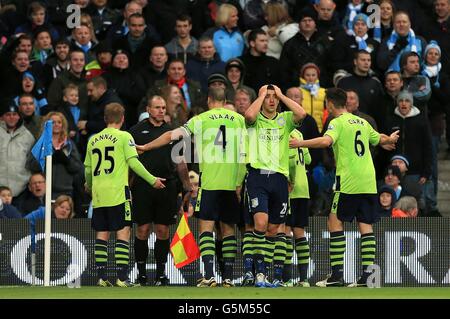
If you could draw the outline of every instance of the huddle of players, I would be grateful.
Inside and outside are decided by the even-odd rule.
[[[137,147],[139,151],[144,152],[157,149],[174,141],[193,136],[197,144],[215,146],[202,148],[200,152],[207,151],[217,161],[200,161],[200,185],[195,212],[199,220],[200,232],[199,243],[205,276],[197,282],[197,287],[216,287],[217,283],[214,274],[214,261],[217,249],[213,234],[215,224],[220,224],[222,286],[233,287],[232,275],[237,251],[235,227],[241,220],[241,211],[245,222],[242,248],[245,272],[243,284],[259,287],[293,286],[292,275],[293,233],[300,277],[299,286],[308,287],[307,275],[309,260],[309,246],[304,230],[308,223],[308,213],[307,208],[309,195],[305,166],[310,160],[307,147],[333,147],[337,163],[336,190],[332,211],[329,218],[331,275],[315,285],[324,286],[343,286],[343,262],[345,243],[342,221],[351,222],[356,216],[362,236],[361,250],[364,270],[360,280],[352,286],[365,286],[369,273],[366,269],[374,262],[376,245],[371,226],[375,221],[375,207],[376,195],[375,174],[368,144],[379,144],[392,150],[398,138],[398,131],[389,136],[376,133],[367,122],[345,111],[346,92],[338,89],[328,89],[327,94],[327,109],[334,117],[323,137],[303,142],[301,133],[297,129],[306,114],[302,107],[284,95],[279,88],[273,85],[265,85],[259,90],[259,95],[243,116],[224,108],[225,94],[221,89],[211,89],[208,96],[208,111],[192,118],[182,127],[164,133],[149,143]],[[157,188],[164,187],[148,177],[143,180]],[[280,101],[291,111],[277,113]],[[267,275],[270,264],[273,264],[273,280],[269,281]],[[146,271],[139,269],[141,282]],[[212,131],[216,130],[218,134],[204,134]],[[242,134],[227,134],[227,130]],[[240,191],[245,175],[244,190]],[[136,172],[139,176],[143,176],[142,172]],[[96,213],[94,201],[94,218]],[[231,157],[233,161],[225,161]],[[108,280],[100,277],[103,282]]]

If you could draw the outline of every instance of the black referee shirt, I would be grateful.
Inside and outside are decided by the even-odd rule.
[[[174,144],[169,144],[157,149],[145,152],[139,155],[139,159],[141,162],[150,173],[155,176],[165,178],[169,180],[176,178],[176,169],[171,157],[171,151]],[[166,123],[156,128],[147,118],[130,128],[129,132],[133,137],[137,145],[143,145],[156,139],[164,133],[173,129]],[[137,176],[136,176],[141,183],[143,181]]]

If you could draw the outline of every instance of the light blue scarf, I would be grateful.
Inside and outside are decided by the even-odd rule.
[[[301,84],[300,87],[308,91],[309,91],[312,96],[317,97],[317,96],[319,92],[320,87],[320,83],[318,81],[315,83],[311,83]]]
[[[408,52],[416,52],[420,57],[422,48],[420,44],[422,44],[416,38],[414,31],[411,28],[407,37],[408,45],[398,54],[393,62],[388,69],[388,71],[395,71],[400,72],[400,59],[403,53]],[[388,49],[391,50],[393,49],[399,37],[399,36],[395,30],[393,30],[390,37],[387,42]]]

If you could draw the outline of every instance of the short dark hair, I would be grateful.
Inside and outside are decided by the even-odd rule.
[[[184,13],[180,14],[176,17],[176,21],[188,21],[189,24],[192,24],[192,19],[190,15],[186,14],[182,14]]]
[[[222,88],[209,88],[208,93],[208,99],[209,97],[212,101],[219,102],[224,102],[226,101],[226,97],[225,90]]]
[[[403,54],[402,55],[400,61],[400,65],[402,69],[406,66],[407,62],[410,57],[417,57],[419,60],[420,63],[420,57],[418,53],[411,51],[410,51]]]
[[[387,77],[387,76],[393,74],[395,74],[399,76],[400,80],[403,80],[401,72],[394,70],[389,70],[389,71],[385,73],[385,81]]]
[[[0,192],[5,191],[3,190],[7,190],[11,192],[12,192],[11,189],[7,186],[2,186],[4,185],[0,186]]]
[[[258,35],[267,35],[267,33],[263,30],[260,28],[256,29],[255,29],[250,32],[248,38],[248,42],[255,41]]]
[[[106,90],[108,87],[106,80],[101,76],[97,76],[99,77],[95,77],[87,81],[87,84],[91,83],[96,87],[103,86]]]
[[[354,58],[355,60],[359,58],[360,55],[365,54],[371,56],[371,55],[367,50],[361,49],[357,51],[354,54]]]
[[[141,13],[137,12],[132,14],[128,17],[128,20],[131,20],[131,18],[143,18],[145,20],[144,16],[141,14]]]
[[[332,102],[333,102],[335,108],[345,108],[346,103],[347,99],[347,95],[345,91],[341,89],[337,88],[330,88],[326,90],[326,99]]]

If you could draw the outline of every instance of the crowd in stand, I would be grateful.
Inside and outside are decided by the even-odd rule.
[[[450,141],[450,103],[450,0],[296,0],[222,0],[73,0],[12,1],[0,0],[0,196],[2,200],[0,218],[24,217],[42,206],[45,193],[45,178],[31,151],[47,119],[53,120],[53,149],[52,199],[57,201],[57,218],[84,217],[90,200],[84,189],[83,162],[89,137],[105,128],[103,113],[105,105],[114,102],[122,104],[126,111],[124,130],[149,117],[145,110],[149,96],[161,95],[167,104],[166,122],[178,127],[207,108],[208,87],[225,87],[228,107],[244,115],[262,85],[271,83],[281,87],[288,97],[298,102],[308,114],[300,128],[305,139],[321,136],[331,119],[325,109],[325,89],[335,86],[347,92],[347,109],[366,120],[380,132],[388,135],[399,128],[401,137],[394,151],[372,150],[379,182],[380,216],[440,216],[437,207],[437,153],[443,135]],[[327,215],[331,204],[335,165],[331,150],[312,150],[308,173],[311,196],[310,215]],[[66,9],[72,3],[81,8],[80,25],[71,29],[66,26],[71,14]],[[62,204],[71,212],[58,213]],[[199,167],[190,164],[192,171]]]

